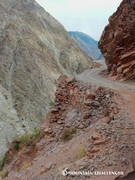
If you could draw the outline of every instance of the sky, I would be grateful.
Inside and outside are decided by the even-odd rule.
[[[48,12],[54,17],[64,26],[67,31],[78,31],[83,32],[87,34],[93,38],[98,41],[99,40],[101,35],[104,28],[108,23],[108,18],[115,12],[122,1],[123,0],[111,0],[113,1],[105,0],[36,0],[38,4],[39,4]]]

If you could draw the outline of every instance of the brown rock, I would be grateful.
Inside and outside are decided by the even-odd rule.
[[[87,111],[89,112],[85,112],[83,116],[84,119],[88,119],[91,115],[91,112]]]
[[[95,153],[99,151],[100,151],[100,149],[95,147],[94,147],[88,152],[91,153]]]
[[[132,166],[135,171],[135,158],[133,158],[132,161]]]
[[[99,140],[101,138],[101,134],[97,132],[94,132],[92,136],[92,139],[95,140]]]
[[[97,88],[99,89],[97,90],[101,90],[100,91],[105,89],[103,88],[105,87],[101,86]]]
[[[55,108],[55,107],[51,109],[52,114],[53,113],[58,112],[58,108]]]
[[[52,133],[52,129],[47,127],[44,129],[45,134],[51,134]]]
[[[104,144],[110,140],[110,138],[106,138],[108,139],[95,140],[94,143],[94,145],[99,145]]]
[[[47,171],[48,170],[52,167],[53,163],[54,162],[49,162],[46,166]]]
[[[86,99],[90,99],[94,100],[95,98],[95,96],[94,95],[89,93],[88,91],[86,94]]]
[[[45,169],[41,171],[40,174],[43,174],[47,172],[47,169]],[[35,177],[35,179],[36,179],[36,178]]]
[[[102,118],[101,121],[107,123],[107,124],[110,123],[111,119],[111,117],[109,116]]]
[[[71,96],[72,94],[73,96],[74,92],[71,88],[70,93]]]
[[[91,99],[86,99],[88,100],[84,100],[84,104],[88,106],[91,106],[92,104],[92,103]]]
[[[74,78],[70,77],[65,80],[67,81],[65,82],[70,83],[74,81]]]
[[[116,108],[113,108],[112,110],[113,114],[117,114],[118,112]]]
[[[94,145],[98,145],[105,144],[106,141],[104,140],[95,140],[94,143]]]
[[[57,98],[58,99],[64,101],[66,101],[68,99],[63,96],[58,95]]]
[[[123,0],[116,12],[109,18],[109,23],[105,28],[100,39],[99,43],[99,47],[101,51],[105,58],[108,69],[108,73],[109,72],[111,76],[117,76],[117,78],[131,79],[135,79],[135,75],[134,71],[135,67],[135,48],[134,50],[135,44],[135,33],[134,29],[135,17],[134,8],[135,0]]]
[[[82,124],[78,126],[79,129],[83,129],[84,128],[84,124],[83,126]]]
[[[105,117],[109,116],[109,109],[107,107],[105,110],[104,108],[103,114]]]

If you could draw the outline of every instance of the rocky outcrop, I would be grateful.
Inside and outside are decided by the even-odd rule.
[[[112,109],[116,109],[115,105],[113,103],[112,107],[110,104],[113,93],[111,90],[107,90],[103,87],[94,88],[90,83],[86,84],[80,81],[78,81],[74,78],[68,78],[65,76],[61,76],[58,81],[58,88],[56,91],[55,95],[56,95],[54,107],[51,110],[48,115],[49,116],[49,120],[51,123],[55,133],[59,133],[56,128],[56,126],[60,126],[61,131],[63,131],[62,127],[68,127],[75,126],[81,129],[86,128],[100,119],[104,118],[105,117],[109,117],[110,121],[114,118],[113,116],[114,114]]]
[[[33,0],[1,0],[0,3],[0,138],[0,157],[7,149],[8,145],[14,135],[34,128],[45,119],[46,115],[50,108],[50,106],[54,100],[54,94],[56,87],[56,81],[60,74],[74,74],[82,72],[84,69],[92,67],[92,59],[85,54],[81,49],[70,37],[62,25],[42,8]]]
[[[70,31],[68,32],[72,39],[73,38],[75,40],[86,54],[96,60],[99,60],[104,59],[104,58],[101,53],[101,52],[98,48],[98,41],[95,40],[88,35],[84,33],[76,31]]]
[[[135,0],[123,0],[116,12],[109,18],[109,23],[105,28],[100,39],[99,43],[99,47],[105,58],[109,73],[112,75],[116,75],[119,78],[130,79],[135,80],[135,30],[134,32],[135,26]]]

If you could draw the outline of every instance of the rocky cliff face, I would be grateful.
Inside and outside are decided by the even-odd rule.
[[[7,149],[9,143],[14,135],[18,133],[22,133],[27,130],[35,127],[44,120],[46,115],[50,108],[49,104],[51,104],[54,99],[54,93],[56,86],[56,80],[60,74],[74,74],[82,72],[86,68],[92,68],[92,59],[85,55],[85,54],[80,48],[70,37],[62,25],[42,8],[33,0],[1,0],[0,3],[0,75],[0,145],[0,157]]]
[[[116,12],[109,18],[109,23],[105,28],[102,34],[101,38],[99,42],[99,47],[101,50],[106,60],[106,65],[107,63],[109,73],[111,73],[111,75],[115,75],[120,78],[129,79],[135,79],[135,30],[134,32],[135,26],[135,0],[123,0]]]

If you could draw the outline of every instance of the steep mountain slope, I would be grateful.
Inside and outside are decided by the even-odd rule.
[[[135,30],[135,0],[123,0],[116,12],[109,18],[109,23],[105,28],[100,39],[99,43],[99,47],[101,50],[106,60],[106,65],[107,63],[109,74],[117,76],[117,78],[124,79],[135,80]]]
[[[60,74],[74,74],[82,72],[84,69],[92,67],[92,59],[88,57],[74,41],[70,37],[62,25],[42,8],[33,0],[1,0],[0,3],[0,75],[0,145],[0,158],[7,149],[9,143],[10,143],[13,136],[18,133],[22,133],[27,130],[35,128],[37,125],[45,119],[46,115],[50,108],[50,105],[54,99],[54,92],[56,88],[56,80]]]
[[[83,32],[70,31],[68,32],[71,37],[72,38],[77,42],[85,53],[89,56],[96,60],[103,59],[104,59],[99,49],[98,48],[98,41],[95,40],[86,34],[82,33]]]

